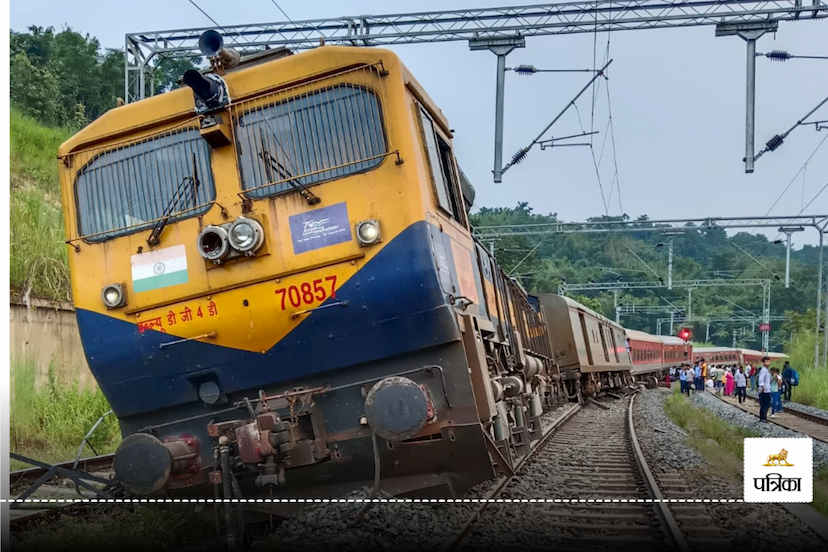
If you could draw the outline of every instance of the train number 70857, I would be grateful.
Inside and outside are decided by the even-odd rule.
[[[303,305],[310,305],[316,302],[321,302],[325,300],[329,297],[336,298],[336,284],[337,276],[333,275],[308,282],[304,282],[297,286],[293,285],[286,288],[275,289],[275,293],[281,297],[280,307],[282,311],[287,308],[286,303],[289,303],[294,308]]]

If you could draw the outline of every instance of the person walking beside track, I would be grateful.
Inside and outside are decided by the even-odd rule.
[[[738,403],[741,404],[745,402],[746,396],[747,378],[743,372],[742,368],[743,367],[739,366],[735,375],[736,395],[737,393]]]
[[[792,385],[794,378],[794,369],[790,366],[789,361],[785,361],[783,367],[782,374],[782,378],[784,382],[784,400],[791,401]]]
[[[725,372],[725,387],[724,392],[726,396],[732,396],[734,388],[734,379],[732,371],[728,368]]]
[[[690,392],[693,386],[694,378],[694,371],[692,367],[688,364],[684,369],[685,381],[685,392],[688,397],[690,396]]]
[[[724,381],[726,369],[721,365],[717,367],[715,376],[716,386],[716,392],[718,395],[722,395],[724,390]]]
[[[749,363],[746,367],[746,373],[749,379],[750,383],[750,388],[753,392],[757,390],[758,382],[758,374],[759,370],[755,367],[752,367]]]
[[[702,377],[702,370],[701,366],[697,365],[694,369],[694,379],[695,387],[697,392],[704,392],[704,381]]]
[[[772,408],[770,417],[773,418],[777,412],[782,412],[783,410],[780,395],[780,391],[782,384],[782,378],[777,367],[773,367],[771,370],[771,392]]]
[[[769,357],[762,357],[762,367],[759,372],[758,377],[758,388],[760,407],[759,423],[768,423],[767,417],[767,413],[771,403],[771,376],[768,368],[769,368],[771,361]]]

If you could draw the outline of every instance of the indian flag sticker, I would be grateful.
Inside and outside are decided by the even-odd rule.
[[[131,262],[133,289],[135,293],[143,292],[181,284],[188,282],[186,251],[184,244],[171,247],[131,256]]]

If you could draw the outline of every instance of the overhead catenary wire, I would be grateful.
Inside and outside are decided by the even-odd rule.
[[[809,117],[827,102],[828,102],[828,96],[815,107],[793,125],[786,131],[784,133],[775,135],[767,142],[765,147],[755,155],[754,159],[757,160],[767,152],[774,151],[783,143],[785,138],[796,128],[804,124],[811,124],[804,121]]]
[[[503,167],[502,172],[505,173],[508,169],[522,161],[531,148],[537,144],[548,130],[568,111],[569,107],[573,106],[577,100],[592,84],[595,80],[604,75],[604,70],[612,63],[611,59],[604,67],[593,76],[590,80],[578,93],[556,116],[528,145],[514,154],[512,160]]]
[[[625,248],[649,270],[653,274],[657,277],[660,282],[664,283],[662,276],[651,267],[638,255],[626,244],[623,244]]]
[[[270,0],[273,5],[279,10],[290,23],[294,23],[294,22],[275,0]],[[320,38],[324,40],[324,36],[321,32],[316,24],[312,23],[315,30],[320,34]],[[307,34],[303,35],[307,38]]]
[[[806,169],[809,162],[825,142],[828,137],[827,133],[811,153],[794,176],[772,204],[765,214],[765,216],[768,216],[771,210],[775,207],[797,178]],[[802,202],[804,203],[804,188],[803,186]]]
[[[803,172],[809,162],[828,137],[827,135],[811,153],[803,164],[780,195],[774,202],[765,214],[765,216],[768,216],[770,212],[775,206],[799,174]],[[795,216],[801,215],[825,190],[828,186],[827,182],[806,205],[802,206],[799,212]],[[781,231],[774,239],[768,241],[758,255],[762,256],[773,243],[781,237],[783,233]],[[750,265],[740,273],[739,277],[743,277],[751,267]],[[804,190],[803,188],[802,200],[804,203]]]
[[[746,250],[731,240],[731,244],[741,251],[745,254],[760,266],[766,270],[772,275],[779,281],[782,281],[782,278],[766,265],[760,261]]]
[[[756,57],[761,57],[763,56],[774,61],[781,61],[783,62],[789,59],[811,59],[828,60],[828,56],[812,56],[794,55],[782,50],[775,50],[765,53],[756,53]]]
[[[226,29],[220,24],[193,0],[188,0],[192,5],[206,17],[215,25],[225,33],[225,36],[229,35]],[[234,46],[240,46],[240,44],[235,40],[228,38]]]

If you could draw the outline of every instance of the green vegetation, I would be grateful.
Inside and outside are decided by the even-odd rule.
[[[651,281],[658,279],[639,259],[645,262],[667,282],[667,250],[664,237],[644,215],[631,222],[643,231],[581,234],[556,234],[544,236],[513,235],[500,240],[495,244],[495,255],[507,271],[521,263],[515,275],[529,292],[556,293],[561,283],[595,283]],[[813,307],[816,291],[818,248],[807,245],[791,254],[791,287],[787,289],[764,268],[736,248],[734,244],[744,249],[777,274],[785,274],[785,245],[772,243],[765,235],[740,232],[729,237],[722,228],[709,230],[687,225],[684,234],[674,239],[673,280],[740,278],[771,279],[771,313],[798,316],[813,332]],[[694,289],[692,310],[695,316],[731,314],[736,308],[721,297],[755,313],[762,312],[762,292],[758,287],[743,286],[727,288],[705,287]],[[538,215],[525,201],[513,207],[481,208],[470,217],[474,226],[560,223],[557,214]],[[621,290],[617,297],[617,304],[658,305],[687,305],[687,290],[676,287],[671,291],[660,289]],[[694,339],[708,341],[711,345],[732,346],[734,326],[711,325],[709,338],[705,340],[706,326],[702,321],[691,326]],[[612,292],[580,292],[593,300],[588,306],[610,318],[615,319],[616,298]],[[771,350],[779,350],[792,334],[800,335],[798,319],[796,324],[774,325],[770,337]],[[620,321],[627,327],[657,333],[656,316],[626,315]],[[737,346],[755,349],[761,348],[761,335],[757,330],[737,340]],[[592,217],[588,222],[630,221],[628,215]]]
[[[10,123],[11,198],[10,213],[11,238],[10,255],[10,277],[12,289],[24,297],[31,295],[50,299],[66,301],[70,299],[70,288],[62,209],[59,195],[58,166],[55,158],[58,145],[68,137],[69,132],[45,127],[13,108]]]
[[[43,461],[63,461],[74,458],[83,439],[98,418],[111,408],[99,388],[92,390],[80,390],[76,382],[63,381],[51,366],[45,384],[36,387],[36,367],[32,361],[12,361],[11,369],[10,447],[12,451]],[[108,415],[90,438],[90,443],[98,454],[113,452],[120,441],[120,432],[115,415]],[[12,469],[31,467],[12,461]],[[88,456],[94,454],[87,445],[85,452]]]
[[[804,330],[796,334],[792,340],[786,345],[785,352],[791,356],[790,363],[800,373],[800,384],[792,390],[792,399],[796,402],[811,405],[828,410],[828,370],[814,368],[815,336],[814,331]],[[805,315],[814,313],[812,309]],[[807,322],[813,323],[813,318]]]
[[[676,389],[673,394],[664,400],[664,410],[673,421],[689,433],[688,442],[704,456],[712,466],[716,466],[718,475],[730,475],[734,481],[742,482],[744,453],[743,443],[745,437],[758,437],[758,434],[747,429],[729,424],[709,410],[695,406]],[[828,467],[824,467],[817,472],[814,482],[814,500],[810,505],[817,511],[828,516]]]
[[[10,274],[12,290],[27,299],[31,296],[64,301],[71,299],[58,171],[57,151],[59,146],[75,132],[116,105],[118,97],[123,94],[124,70],[123,52],[118,49],[102,49],[95,38],[67,29],[56,33],[53,28],[32,26],[24,33],[10,33],[11,164],[11,261]],[[156,92],[162,92],[174,86],[177,80],[199,58],[184,58],[163,61],[149,81],[156,82]]]
[[[709,410],[696,407],[683,397],[677,388],[673,394],[665,399],[664,405],[665,411],[674,422],[692,435],[691,442],[698,439],[711,439],[724,449],[741,460],[743,459],[743,439],[747,437],[758,437],[757,433],[743,428],[732,426]]]
[[[52,127],[79,129],[117,105],[117,99],[124,93],[124,55],[121,49],[102,49],[96,38],[73,31],[70,27],[58,33],[51,27],[30,26],[25,33],[11,31],[10,39],[10,98],[13,105],[42,124]],[[170,89],[186,70],[193,67],[198,58],[164,59],[148,81],[156,83],[155,93]]]
[[[215,544],[215,532],[211,525],[194,515],[192,505],[155,504],[138,506],[126,504],[119,504],[105,508],[98,508],[95,515],[86,517],[63,516],[56,520],[38,524],[13,537],[12,548],[20,552],[48,550],[53,552],[83,550],[89,552],[99,551],[180,550],[186,546],[195,547],[201,544]]]

